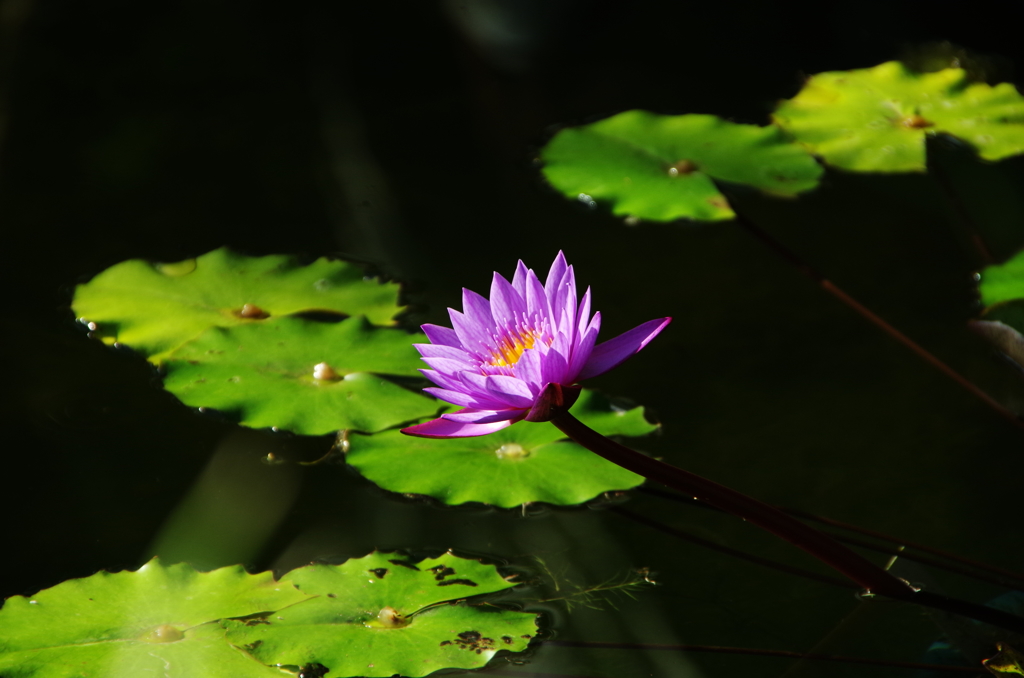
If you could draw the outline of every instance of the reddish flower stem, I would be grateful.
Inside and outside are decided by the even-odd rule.
[[[869,593],[918,604],[969,617],[1019,634],[1024,633],[1024,618],[980,605],[950,598],[915,588],[829,537],[776,508],[699,476],[630,449],[592,430],[567,411],[563,410],[554,414],[550,421],[571,439],[600,456],[626,469],[694,497],[766,530],[802,549],[860,585]]]
[[[1024,584],[1024,575],[934,548],[881,533],[795,509],[779,507],[788,514],[809,522],[817,522],[871,537],[890,544],[885,546],[866,540],[832,532],[825,533],[840,542],[890,556],[894,556],[994,584],[1007,589],[1021,589]],[[695,500],[690,496],[653,487],[648,486],[638,488],[647,494],[701,508],[719,511],[716,507]],[[934,558],[915,553],[916,549],[938,557]],[[962,563],[965,567],[954,563]]]
[[[811,266],[798,257],[795,253],[758,226],[748,218],[737,212],[735,221],[748,232],[813,281],[823,290],[900,343],[990,407],[994,411],[1018,428],[1024,428],[1024,423],[1017,414],[1009,410],[972,382],[957,372],[933,354],[852,297]]]

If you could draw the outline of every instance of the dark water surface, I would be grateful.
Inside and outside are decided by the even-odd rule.
[[[492,270],[511,275],[517,258],[540,270],[563,248],[583,285],[591,285],[609,337],[656,316],[673,315],[672,326],[636,358],[591,385],[646,406],[664,429],[640,445],[645,451],[764,500],[868,528],[1012,570],[1022,570],[1019,479],[1024,471],[1024,433],[819,290],[733,224],[624,226],[620,219],[566,201],[544,186],[531,160],[553,128],[628,109],[714,113],[742,122],[764,122],[775,100],[795,93],[802,73],[870,66],[897,56],[904,44],[947,39],[1024,68],[1017,20],[999,13],[1003,2],[823,4],[807,15],[770,3],[457,2],[341,3],[334,7],[5,0],[0,181],[4,250],[4,532],[0,595],[25,594],[103,569],[135,568],[154,552],[204,563],[287,569],[314,559],[358,557],[375,548],[454,549],[530,568],[538,556],[560,577],[591,585],[648,566],[661,584],[604,610],[542,606],[558,640],[747,646],[916,662],[942,630],[925,612],[892,603],[858,601],[848,589],[781,573],[665,535],[602,507],[521,512],[435,506],[389,497],[342,466],[263,465],[267,453],[292,461],[320,458],[332,441],[245,430],[189,410],[165,392],[144,360],[88,340],[68,309],[73,285],[126,258],[178,261],[226,244],[248,254],[340,255],[367,261],[404,282],[415,322],[442,322],[464,286],[486,292]],[[738,193],[734,203],[854,295],[1010,407],[1024,410],[1024,383],[964,327],[977,310],[972,274],[982,265],[938,187],[925,176],[863,177],[829,173],[818,191],[793,202]],[[548,646],[511,671],[597,676],[909,676],[913,671],[735,655]],[[1024,162],[953,164],[953,177],[994,248],[1005,258],[1024,243]],[[735,519],[638,492],[623,507],[714,542],[824,574],[811,558]],[[898,559],[901,575],[957,597],[984,603],[1007,589]]]

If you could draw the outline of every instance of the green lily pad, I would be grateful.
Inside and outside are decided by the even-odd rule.
[[[294,570],[281,579],[318,598],[275,613],[258,622],[225,621],[230,641],[247,649],[264,663],[296,666],[317,663],[329,668],[328,678],[353,676],[388,677],[397,674],[414,678],[445,668],[477,668],[485,665],[498,650],[523,651],[537,630],[534,614],[452,603],[464,598],[508,589],[516,584],[503,579],[494,567],[449,554],[415,563],[397,554],[376,553],[335,566],[315,565]]]
[[[1024,299],[1024,250],[1004,263],[986,267],[980,275],[979,288],[982,303],[986,307],[991,307],[1001,303]]]
[[[551,423],[520,422],[498,432],[475,438],[429,439],[405,436],[398,431],[387,431],[371,436],[350,436],[346,461],[370,481],[391,492],[427,495],[451,505],[480,502],[506,508],[539,501],[557,505],[577,505],[609,491],[630,489],[642,483],[645,479],[612,463],[569,440]],[[606,398],[585,389],[571,412],[590,427],[605,435],[640,436],[658,428],[645,420],[642,407],[625,410],[614,408]]]
[[[774,122],[832,166],[855,171],[893,172],[924,171],[926,167],[925,136],[945,132],[975,147],[981,158],[994,161],[1024,152],[1024,99],[1011,84],[970,83],[965,70],[952,68],[930,73],[914,73],[899,62],[888,62],[869,69],[820,73],[810,78],[794,98],[781,103],[773,116]]]
[[[241,566],[226,567],[203,574],[184,564],[164,566],[156,558],[135,572],[101,573],[86,578],[69,580],[29,598],[14,595],[0,610],[0,674],[7,678],[134,678],[148,674],[179,678],[280,678],[281,672],[263,665],[228,642],[221,626],[209,622],[277,610],[309,598],[290,584],[275,581],[269,572],[250,576]]]
[[[980,274],[979,291],[983,305],[982,319],[970,322],[969,327],[1019,364],[1024,364],[1024,290],[1024,250],[1003,264],[988,266]]]
[[[141,260],[124,261],[102,272],[87,283],[77,286],[72,306],[77,317],[95,327],[94,334],[108,344],[125,343],[157,364],[175,349],[210,328],[257,324],[273,317],[311,311],[324,311],[352,316],[365,315],[373,324],[392,324],[392,318],[402,309],[397,305],[398,285],[364,278],[362,269],[352,264],[322,258],[304,267],[292,256],[247,257],[222,248],[192,259],[172,264],[154,264]]]
[[[254,428],[273,427],[307,435],[318,435],[346,428],[372,432],[438,412],[438,401],[389,381],[386,375],[419,377],[420,358],[411,344],[426,341],[426,336],[396,329],[373,327],[365,318],[349,318],[337,323],[323,323],[297,318],[284,317],[227,328],[213,328],[176,350],[166,360],[164,386],[188,406],[213,408],[238,419],[241,424]]]
[[[816,187],[822,169],[803,148],[788,141],[777,128],[732,123],[712,115],[665,116],[634,109],[589,125],[560,130],[542,150],[543,172],[550,183],[567,196],[588,203],[598,200],[610,201],[613,214],[656,221],[669,221],[682,218],[704,221],[729,220],[735,215],[713,180],[749,185],[770,194],[789,197]]]

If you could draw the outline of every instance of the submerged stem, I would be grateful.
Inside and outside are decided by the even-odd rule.
[[[968,379],[957,372],[944,362],[849,295],[818,271],[798,257],[795,253],[758,226],[748,218],[737,212],[736,222],[778,255],[816,283],[820,288],[828,293],[910,350],[989,406],[993,410],[1019,428],[1024,428],[1024,424],[1018,415],[1009,410]]]
[[[690,652],[704,652],[762,656],[804,660],[816,660],[922,670],[937,672],[968,673],[979,676],[979,670],[975,667],[931,664],[814,653],[809,653],[779,650],[752,648],[681,644],[662,644],[556,640],[543,640],[544,645],[560,647],[570,647],[600,649],[659,650]]]
[[[985,266],[990,265],[996,262],[991,250],[982,236],[978,226],[949,176],[936,159],[936,154],[930,150],[927,154],[928,162],[928,173],[948,200]]]
[[[857,585],[845,579],[820,574],[741,551],[686,532],[633,512],[618,505],[607,510],[662,532],[712,550],[762,566],[802,577],[811,580],[847,589],[858,589]]]
[[[791,508],[781,508],[788,514],[806,521],[820,523],[870,537],[894,545],[886,547],[866,540],[832,532],[825,532],[837,541],[908,560],[991,583],[1009,589],[1019,589],[1024,583],[1024,575],[1009,570],[966,558],[958,555],[875,531]],[[652,487],[636,488],[649,495],[683,503],[695,507],[718,511],[717,507],[698,501],[691,496]],[[915,553],[915,549],[938,557],[934,558]],[[621,513],[622,509],[612,509]],[[960,563],[969,567],[953,564]]]
[[[980,605],[917,589],[824,534],[776,508],[697,475],[637,452],[603,436],[585,425],[567,411],[561,410],[549,420],[571,439],[600,456],[628,470],[687,494],[760,527],[793,544],[846,576],[864,588],[868,593],[919,604],[975,619],[1020,634],[1024,634],[1024,618]]]

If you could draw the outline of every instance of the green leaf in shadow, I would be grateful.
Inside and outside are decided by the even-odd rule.
[[[983,660],[983,665],[991,673],[997,675],[1015,675],[1024,676],[1024,654],[1016,650],[1011,646],[1003,642],[997,642],[997,654],[990,658]]]

